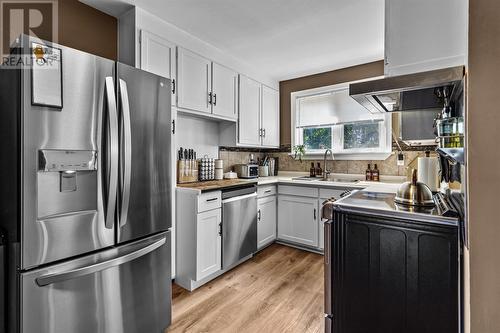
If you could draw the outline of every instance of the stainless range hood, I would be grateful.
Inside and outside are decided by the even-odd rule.
[[[461,83],[464,76],[464,66],[454,67],[424,72],[399,76],[389,77],[381,79],[350,84],[349,90],[350,96],[357,101],[372,113],[394,112],[412,110],[442,110],[445,104],[445,99],[453,100],[453,95],[457,88]]]

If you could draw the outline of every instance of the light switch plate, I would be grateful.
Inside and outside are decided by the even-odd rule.
[[[404,154],[401,152],[397,154],[397,165],[400,166],[404,166]]]

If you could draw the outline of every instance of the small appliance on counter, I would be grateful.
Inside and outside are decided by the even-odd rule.
[[[259,166],[256,164],[235,164],[234,169],[237,174],[239,178],[249,179],[254,178],[258,178],[259,176]]]

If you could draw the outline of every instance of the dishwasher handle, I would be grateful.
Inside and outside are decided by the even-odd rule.
[[[257,193],[255,192],[250,194],[245,195],[237,196],[229,198],[222,200],[222,203],[228,203],[243,200],[254,197],[257,197]]]

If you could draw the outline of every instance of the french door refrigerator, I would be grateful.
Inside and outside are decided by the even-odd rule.
[[[2,183],[0,187],[0,226],[2,230],[2,279],[6,282],[0,292],[4,303],[0,331],[16,332],[65,333],[162,332],[171,322],[171,222],[170,135],[171,123],[170,80],[103,58],[22,35],[12,53],[25,65],[16,69],[3,67],[0,74],[0,137],[4,150],[0,167]]]

